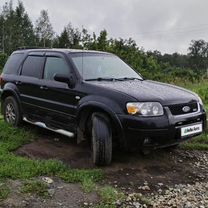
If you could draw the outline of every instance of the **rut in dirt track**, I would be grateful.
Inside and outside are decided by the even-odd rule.
[[[101,167],[105,173],[106,177],[105,182],[115,185],[124,189],[130,189],[134,190],[148,182],[149,187],[153,190],[159,189],[162,183],[163,188],[177,184],[192,184],[198,181],[208,181],[208,169],[203,167],[203,159],[201,162],[199,158],[208,158],[208,154],[206,152],[194,151],[188,151],[177,149],[171,152],[166,150],[158,150],[153,152],[146,156],[143,156],[139,153],[125,153],[117,151],[114,152],[112,164],[107,167]],[[25,145],[16,151],[16,154],[35,159],[59,159],[72,168],[97,168],[92,164],[90,148],[89,145],[84,143],[78,146],[75,141],[59,135],[53,134],[47,131],[41,130],[41,137],[33,142]],[[198,165],[199,162],[202,166]]]

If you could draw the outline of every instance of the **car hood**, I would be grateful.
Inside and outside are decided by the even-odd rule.
[[[194,93],[185,89],[172,85],[153,81],[147,80],[142,81],[138,80],[133,80],[129,81],[94,81],[90,84],[92,84],[117,91],[127,94],[135,98],[139,101],[155,101],[159,102],[164,105],[169,105],[183,103],[187,103],[191,102],[198,101],[198,99]]]

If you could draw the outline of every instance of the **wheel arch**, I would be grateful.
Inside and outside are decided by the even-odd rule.
[[[10,88],[7,88],[3,90],[1,94],[1,114],[3,111],[3,103],[5,99],[5,98],[11,96],[15,98],[19,106],[21,113],[22,111],[22,109],[20,100],[18,94],[14,89]]]
[[[118,117],[113,111],[112,109],[105,104],[93,101],[89,101],[89,102],[83,104],[79,107],[77,115],[77,119],[78,131],[80,131],[81,131],[81,134],[78,133],[78,139],[77,137],[78,142],[82,140],[83,139],[79,138],[80,136],[82,137],[87,131],[87,127],[88,122],[94,112],[99,112],[103,113],[109,117],[112,126],[113,126],[112,130],[118,135],[119,140],[123,138],[123,134],[122,125]]]

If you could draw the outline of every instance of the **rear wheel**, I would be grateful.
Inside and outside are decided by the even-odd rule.
[[[92,153],[93,163],[97,165],[108,165],[111,163],[112,157],[112,130],[110,124],[110,122],[106,115],[102,113],[93,113],[92,118]]]
[[[22,116],[20,112],[18,104],[15,98],[11,96],[10,96],[6,98],[5,99],[3,103],[3,110],[4,120],[8,123],[15,127],[19,126],[21,124],[22,120]]]

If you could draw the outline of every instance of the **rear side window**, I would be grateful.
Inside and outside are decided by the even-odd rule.
[[[3,73],[8,74],[12,74],[17,75],[21,64],[23,60],[24,56],[24,54],[22,53],[14,53],[16,54],[12,54],[9,58],[4,67],[3,72]]]
[[[44,62],[44,59],[45,61],[44,57],[40,56],[28,56],[25,61],[22,68],[22,72],[21,75],[26,76],[38,78],[42,78],[42,74]]]
[[[56,74],[69,75],[70,73],[69,67],[68,66],[65,60],[61,58],[57,57],[47,57],[45,65],[44,75],[44,79],[50,80],[54,80],[54,75]]]

